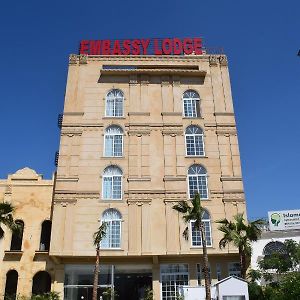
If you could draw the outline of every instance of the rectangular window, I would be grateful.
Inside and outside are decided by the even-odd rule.
[[[234,276],[241,277],[241,272],[240,263],[238,262],[230,262],[228,265],[228,275],[230,276]]]
[[[188,264],[170,264],[166,265],[161,265],[161,286],[162,300],[177,300],[178,292],[178,287],[184,285],[188,285],[189,283],[189,277]]]
[[[103,177],[103,199],[113,199],[118,200],[122,199],[122,177],[120,176],[111,176],[113,177],[107,176],[109,177]]]
[[[117,97],[115,101],[114,112],[114,116],[118,116],[119,117],[123,116],[123,98]]]
[[[207,179],[206,176],[196,175],[198,176],[190,176],[188,177],[189,183],[189,190],[190,198],[193,198],[197,192],[199,194],[201,198],[202,199],[208,199],[207,183]]]
[[[105,156],[113,156],[113,145],[114,139],[112,135],[106,135],[105,138]]]
[[[104,178],[103,191],[103,195],[104,199],[111,199],[112,197],[112,184],[113,178],[111,177],[104,177],[103,180]]]
[[[204,273],[202,269],[202,266],[199,264],[197,264],[197,273],[198,285],[205,285],[204,284],[205,279],[204,277]],[[211,271],[210,266],[208,267],[209,271],[209,280],[211,283]],[[203,278],[203,284],[202,283],[201,279],[202,280]]]
[[[110,221],[106,221],[107,224],[106,235],[101,242],[101,248],[103,249],[116,248],[120,248],[121,246],[121,221],[119,220],[114,220]]]
[[[191,221],[191,236],[192,246],[200,247],[202,246],[202,242],[201,235],[199,230],[192,225],[194,225],[194,221]],[[211,230],[210,221],[203,221],[205,235],[206,245],[208,246],[212,246]]]
[[[106,116],[114,116],[114,99],[112,98],[108,98],[106,102]]]
[[[121,183],[122,179],[121,176],[114,176],[113,179],[113,197],[111,198],[116,199],[121,199]]]
[[[94,265],[65,265],[64,297],[65,300],[84,299],[91,299],[92,295],[93,285],[93,279]],[[112,265],[101,265],[100,268],[98,280],[98,294],[100,295],[108,288],[112,287]]]
[[[196,136],[195,137],[195,155],[198,156],[203,156],[204,154],[203,141],[203,137],[202,135],[198,135]]]
[[[187,155],[190,156],[194,156],[196,151],[195,152],[195,148],[194,137],[192,136],[186,136],[186,141]]]
[[[121,135],[115,135],[114,144],[114,156],[122,156],[122,148],[123,136]]]

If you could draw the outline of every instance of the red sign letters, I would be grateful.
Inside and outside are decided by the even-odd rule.
[[[80,47],[79,54],[96,55],[182,55],[186,54],[187,55],[191,54],[202,55],[202,38],[186,38],[182,39],[178,38],[166,38],[164,39],[145,39],[123,40],[82,40],[80,43]]]

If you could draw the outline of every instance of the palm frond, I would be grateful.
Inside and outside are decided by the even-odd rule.
[[[93,234],[93,242],[94,246],[99,247],[100,242],[101,242],[106,235],[107,223],[105,222],[103,222],[99,227],[97,231]]]
[[[223,237],[219,242],[219,248],[222,249],[226,247],[230,242],[230,240],[225,237]]]
[[[225,217],[224,219],[220,219],[215,221],[215,223],[223,225],[228,226],[229,222],[230,223]]]
[[[182,201],[178,202],[178,204],[174,205],[172,208],[180,213],[187,213],[190,209],[190,207],[188,203],[186,202],[188,201]]]
[[[0,216],[8,214],[12,214],[15,210],[14,206],[10,203],[8,202],[1,202],[0,205]]]
[[[189,238],[189,227],[187,226],[183,232],[183,236],[185,239],[186,240],[190,239]]]

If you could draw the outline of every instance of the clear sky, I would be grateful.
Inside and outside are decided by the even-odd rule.
[[[300,208],[300,127],[299,123],[300,99],[300,58],[296,55],[300,45],[300,0],[283,1],[271,0],[236,1],[232,0],[207,1],[197,0],[181,1],[177,0],[127,1],[32,1],[6,1],[1,4],[0,19],[0,58],[1,62],[0,77],[0,126],[1,130],[0,151],[0,178],[6,178],[8,173],[12,173],[25,166],[29,166],[49,179],[54,171],[54,154],[59,145],[59,131],[57,127],[57,115],[62,112],[69,54],[78,52],[78,42],[83,39],[202,36],[208,47],[223,47],[228,56],[242,163],[242,167],[249,218],[265,217],[268,210]]]

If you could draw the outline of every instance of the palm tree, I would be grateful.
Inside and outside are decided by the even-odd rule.
[[[100,243],[106,235],[107,222],[103,222],[99,227],[97,231],[93,234],[93,243],[96,248],[96,258],[94,274],[93,290],[93,294],[92,298],[93,300],[97,300],[97,293],[98,281],[99,271],[100,263],[99,265],[100,257]]]
[[[210,280],[209,275],[208,259],[206,241],[204,226],[202,221],[202,217],[205,211],[201,204],[201,200],[199,194],[196,194],[191,201],[192,206],[191,207],[187,201],[181,201],[176,205],[172,206],[175,210],[182,214],[182,217],[185,223],[188,224],[183,233],[184,237],[188,240],[189,222],[193,221],[192,225],[194,229],[199,230],[201,237],[202,242],[203,258],[203,262],[204,268],[203,268],[205,280],[206,300],[211,300]]]
[[[265,223],[264,219],[259,219],[246,224],[243,214],[239,213],[233,217],[234,221],[228,221],[226,218],[215,222],[221,225],[217,228],[224,234],[222,239],[220,240],[219,245],[220,249],[224,248],[231,243],[238,248],[239,253],[239,257],[241,269],[241,278],[246,279],[247,264],[247,260],[251,255],[252,250],[251,247],[251,241],[257,241],[260,236],[262,231],[262,227]]]
[[[13,232],[19,231],[18,230],[19,228],[15,221],[14,222],[13,214],[15,210],[14,206],[11,203],[7,202],[4,202],[0,203],[0,237],[1,240],[4,236],[4,231],[2,227],[1,226],[3,224]]]

